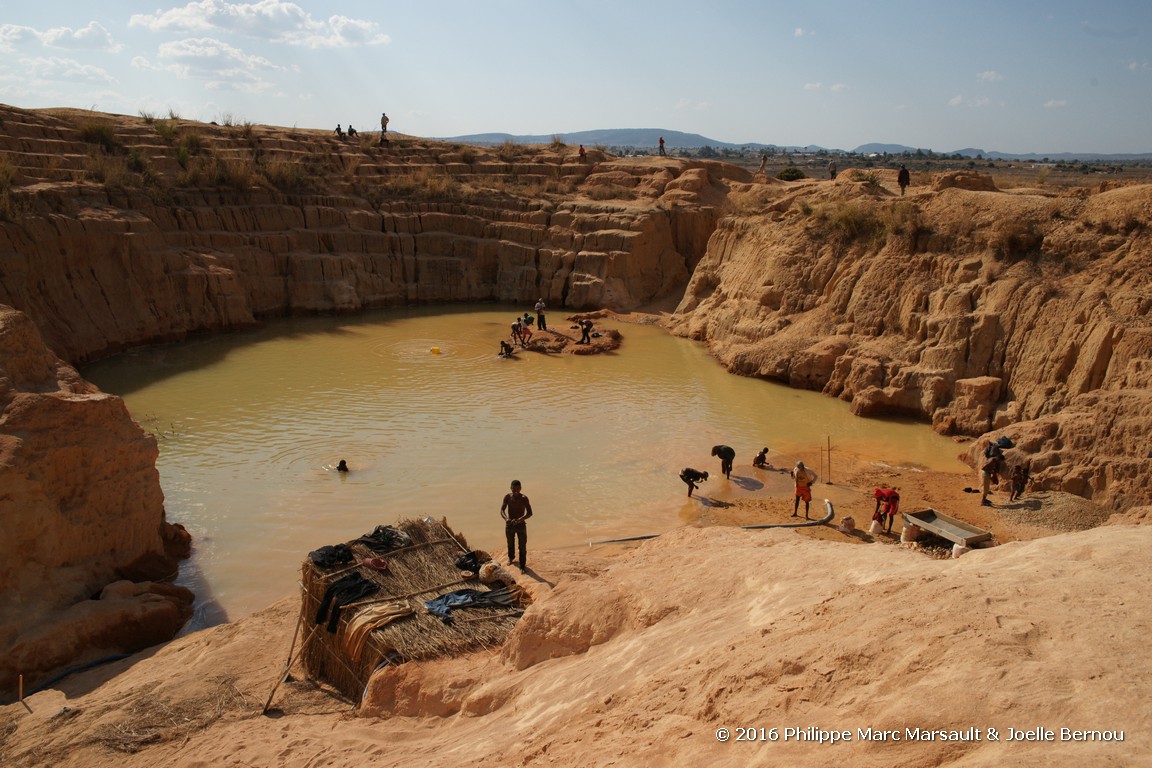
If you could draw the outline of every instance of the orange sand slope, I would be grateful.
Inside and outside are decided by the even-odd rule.
[[[429,766],[468,764],[569,766],[833,764],[847,759],[857,766],[1045,766],[1152,765],[1152,663],[1143,648],[1152,614],[1147,557],[1152,548],[1152,526],[1115,525],[973,552],[958,560],[934,561],[900,547],[862,547],[807,539],[792,532],[683,528],[609,559],[593,553],[541,553],[534,564],[536,600],[503,649],[439,663],[405,666],[379,719],[351,717],[351,707],[296,681],[278,691],[273,718],[258,714],[284,662],[299,603],[292,598],[248,619],[178,639],[132,665],[86,673],[29,699],[31,715],[19,704],[0,709],[0,762],[7,766]],[[1123,741],[1074,741],[1060,730],[1123,732]],[[743,728],[779,729],[777,741],[735,741]],[[866,729],[895,731],[899,741],[863,741]],[[1052,740],[1005,742],[1011,728],[1020,731]],[[936,732],[934,740],[909,740],[908,728]],[[851,743],[819,743],[836,731]],[[729,728],[731,741],[717,741],[718,728]]]

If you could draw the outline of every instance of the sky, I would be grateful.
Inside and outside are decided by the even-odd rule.
[[[849,150],[873,141],[947,152],[968,148],[1008,152],[1152,153],[1152,3],[1147,0],[792,0],[605,1],[455,0],[404,3],[393,0],[200,0],[178,3],[141,0],[0,2],[0,102],[23,108],[76,107],[103,112],[316,128],[377,129],[381,112],[389,113],[390,130],[429,138],[495,132],[523,135],[555,135],[596,129],[651,128],[697,133],[720,142],[809,146]]]

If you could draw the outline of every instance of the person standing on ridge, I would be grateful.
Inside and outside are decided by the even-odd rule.
[[[505,495],[500,512],[501,516],[505,521],[505,530],[508,549],[508,561],[510,566],[516,562],[515,552],[517,541],[519,546],[519,568],[523,571],[526,567],[526,520],[533,515],[529,498],[521,493],[522,486],[519,480],[513,480],[510,485],[510,493]]]
[[[733,448],[725,445],[715,445],[711,451],[711,455],[721,458],[721,471],[729,480],[735,456],[735,452]]]
[[[381,128],[380,144],[384,144],[388,143],[387,135],[387,127],[389,123],[389,118],[383,111],[380,122]]]
[[[905,193],[905,189],[910,185],[910,174],[905,165],[901,165],[898,174],[897,180],[901,193],[902,197]]]
[[[659,155],[664,156],[666,155],[665,148],[665,141],[663,137],[659,137],[658,147]]]
[[[828,168],[830,180],[835,180],[837,173],[837,165],[834,159],[829,161]]]

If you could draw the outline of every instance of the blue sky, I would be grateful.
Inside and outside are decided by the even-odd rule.
[[[383,0],[287,0],[166,2],[46,0],[20,3],[0,0],[0,102],[26,108],[69,106],[132,115],[173,111],[187,118],[323,128],[349,124],[371,130],[385,110],[396,132],[442,137],[485,132],[544,135],[605,128],[658,128],[702,134],[716,140],[850,149],[867,142],[895,143],[943,151],[972,147],[1009,152],[1152,152],[1152,3],[1145,0],[1050,1],[1010,0],[812,0],[614,1],[440,0],[424,3]]]

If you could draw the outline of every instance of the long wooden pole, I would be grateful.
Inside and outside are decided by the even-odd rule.
[[[830,484],[832,483],[831,468],[831,455],[830,434],[827,437],[827,451],[828,471],[826,483]]]
[[[261,714],[266,714],[271,704],[273,697],[279,686],[288,675],[293,661],[293,653],[295,649],[297,639],[300,634],[304,618],[304,601],[301,599],[301,608],[297,624],[293,633],[292,639],[285,664],[283,669],[272,688],[265,703]]]

